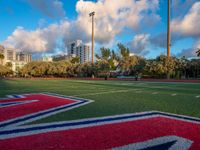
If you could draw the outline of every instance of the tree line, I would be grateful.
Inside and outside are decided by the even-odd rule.
[[[170,57],[170,59],[163,55],[161,55],[154,59],[146,59],[140,56],[130,54],[130,50],[122,44],[118,44],[118,50],[117,52],[104,47],[100,48],[100,54],[96,54],[96,62],[94,63],[89,62],[82,64],[79,63],[79,59],[77,57],[70,60],[55,60],[51,62],[34,61],[25,65],[20,71],[19,69],[18,76],[23,77],[94,77],[106,77],[129,76],[139,76],[143,78],[166,78],[167,76],[178,79],[183,78],[200,78],[200,59],[193,59],[189,60],[184,57],[180,58],[174,57]],[[0,75],[11,74],[9,67],[4,66],[0,65]],[[200,56],[200,50],[197,50],[197,55]]]

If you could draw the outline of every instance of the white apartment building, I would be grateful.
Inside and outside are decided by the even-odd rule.
[[[7,65],[5,64],[9,62],[12,64],[12,70],[15,72],[19,69],[23,67],[26,64],[32,61],[32,55],[30,53],[24,52],[16,52],[16,49],[12,48],[4,48],[4,47],[0,45],[0,54],[1,52],[4,56],[3,65]]]
[[[82,41],[81,40],[77,40],[72,42],[71,42],[67,44],[67,48],[68,56],[75,57],[76,57],[76,48],[82,44]]]
[[[12,48],[5,48],[3,53],[4,57],[3,65],[4,63],[4,66],[7,62],[11,62],[16,61],[16,50]]]
[[[5,50],[4,46],[0,45],[0,53],[4,53],[4,48]]]
[[[23,61],[28,63],[32,61],[32,54],[31,54],[27,52],[20,52],[16,53],[16,60],[19,61]]]
[[[80,62],[81,64],[85,62],[88,62],[89,61],[90,47],[87,45],[82,44],[76,48],[76,56],[77,56],[80,58]]]
[[[71,42],[67,44],[67,47],[68,55],[72,57],[79,57],[80,59],[80,63],[84,63],[89,61],[90,51],[90,46],[89,46],[85,44],[80,40],[76,40],[76,41]]]
[[[1,44],[0,46],[0,54],[3,54],[4,56],[4,48]],[[3,65],[4,64],[4,60],[1,59],[0,61],[0,65]]]

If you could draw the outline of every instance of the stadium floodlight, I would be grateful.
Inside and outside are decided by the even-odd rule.
[[[94,11],[90,13],[89,16],[92,17],[92,63],[94,63],[94,18],[95,12]]]

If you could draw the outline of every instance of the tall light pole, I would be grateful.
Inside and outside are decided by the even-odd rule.
[[[91,18],[92,16],[92,63],[94,63],[94,18],[95,12],[91,12],[89,15]]]
[[[170,29],[170,16],[171,18],[170,11],[170,0],[168,0],[168,5],[167,18],[167,58],[169,61],[170,57],[170,51],[171,41],[170,38],[171,40]]]

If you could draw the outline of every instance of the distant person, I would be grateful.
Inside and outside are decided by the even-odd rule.
[[[138,81],[138,73],[136,73],[135,77],[135,81]]]
[[[108,78],[107,74],[105,77],[105,80],[109,79]]]

